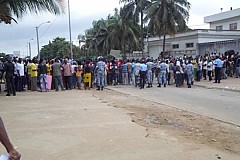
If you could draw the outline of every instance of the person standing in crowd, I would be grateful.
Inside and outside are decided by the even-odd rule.
[[[220,58],[218,57],[220,56],[216,56],[216,59],[214,63],[215,69],[215,82],[213,83],[220,83],[221,75],[221,71],[223,63],[222,62]]]
[[[111,83],[111,77],[110,66],[110,62],[109,59],[106,63],[106,73],[107,71],[106,79],[107,85],[110,85]]]
[[[191,86],[193,78],[194,71],[194,67],[190,60],[189,59],[187,66],[186,67],[187,81],[188,88],[191,88]]]
[[[196,77],[197,78],[196,81],[200,81],[201,79],[201,78],[202,64],[200,60],[197,59],[196,64],[197,64],[197,68]]]
[[[67,61],[69,60],[67,59],[64,60],[63,69],[63,73],[65,85],[66,90],[71,90],[72,88],[71,84],[72,70],[71,64]]]
[[[61,88],[63,92],[65,90],[62,82],[62,77],[61,68],[63,68],[61,64],[59,63],[58,59],[55,59],[55,61],[52,65],[53,78],[55,87],[55,91],[59,91],[59,86],[60,84]]]
[[[166,87],[167,79],[166,77],[167,73],[167,66],[164,60],[163,59],[159,65],[159,72],[158,85],[159,83],[158,87],[162,87],[161,86],[163,83],[165,88]]]
[[[20,160],[21,156],[21,154],[17,151],[15,149],[9,138],[3,122],[1,116],[0,118],[0,141],[3,145],[7,151],[9,155],[9,160]]]
[[[84,76],[83,77],[84,87],[85,91],[86,89],[90,90],[91,86],[91,81],[92,83],[91,78],[91,67],[89,63],[91,62],[87,61],[86,61],[84,65]]]
[[[203,66],[203,77],[205,81],[207,78],[207,59],[204,59]]]
[[[116,84],[117,86],[117,76],[116,72],[117,70],[117,66],[115,60],[113,59],[110,64],[110,78],[111,76],[110,80],[110,84],[115,86]]]
[[[82,70],[83,72],[81,62],[78,62],[76,74],[77,80],[77,86],[78,90],[81,90],[82,74]]]
[[[122,83],[123,85],[127,85],[128,83],[128,66],[125,60],[122,65]]]
[[[139,60],[137,60],[134,66],[134,78],[135,76],[134,81],[134,86],[137,87],[138,83],[138,79],[140,79],[140,67],[141,63],[140,65]]]
[[[146,79],[147,65],[146,65],[144,60],[142,60],[140,66],[140,71],[139,69],[140,73],[140,89],[144,89]]]
[[[212,59],[211,61],[210,59],[207,65],[207,71],[209,79],[210,82],[212,80],[212,76],[213,66]]]
[[[97,76],[97,90],[103,90],[105,82],[104,79],[105,81],[105,66],[106,68],[104,61],[103,63],[103,58],[101,55],[99,58],[98,56],[98,61],[96,66]]]
[[[43,61],[43,59],[40,59],[38,67],[39,81],[40,85],[39,83],[40,88],[40,92],[44,91],[43,90],[43,83],[45,86],[45,90],[46,92],[50,90],[48,90],[47,73],[47,70],[46,61]]]
[[[171,59],[169,66],[169,74],[168,85],[173,85],[174,83],[174,64],[172,60]]]
[[[128,70],[128,84],[129,86],[132,80],[132,64],[128,58],[127,62]]]
[[[71,80],[71,84],[72,88],[74,88],[75,90],[77,83],[77,79],[76,75],[77,67],[77,63],[74,61],[73,61],[71,66],[72,68],[72,73]]]
[[[147,66],[147,78],[148,84],[147,88],[148,88],[152,87],[153,79],[153,71],[152,71],[155,66],[154,65],[154,64],[151,59],[148,59],[146,64]]]
[[[17,91],[21,92],[24,91],[24,80],[25,76],[24,71],[24,65],[22,61],[22,58],[19,58],[17,63],[16,66],[17,73],[18,77],[18,86],[16,86],[17,90]]]
[[[31,90],[31,69],[32,61],[30,58],[27,62],[27,89],[30,90]]]
[[[13,96],[16,96],[16,90],[14,80],[14,76],[15,66],[12,62],[12,57],[8,56],[6,58],[7,62],[4,65],[4,72],[6,72],[5,76],[7,87],[7,92],[6,96],[10,96],[11,92],[13,93]]]
[[[31,90],[33,91],[37,91],[37,75],[38,75],[37,71],[36,60],[34,59],[32,60],[31,69]]]
[[[3,76],[3,72],[4,70],[3,71],[4,65],[2,64],[4,64],[1,58],[0,60],[0,84],[2,81]]]
[[[222,63],[223,63],[222,67],[222,71],[221,74],[222,72],[221,77],[223,79],[227,79],[227,72],[226,74],[227,68],[227,59],[225,58],[224,57]]]
[[[235,74],[236,72],[236,78],[239,78],[240,76],[240,57],[239,52],[237,52],[237,56],[235,64],[236,68]]]

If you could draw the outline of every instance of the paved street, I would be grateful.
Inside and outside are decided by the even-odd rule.
[[[153,88],[141,90],[132,86],[112,86],[107,88],[121,92],[137,96],[146,99],[157,102],[162,104],[196,113],[218,119],[223,121],[228,122],[235,124],[240,125],[240,115],[239,117],[240,108],[239,103],[240,93],[231,91],[216,89],[205,89],[207,88],[193,86],[191,89],[187,88],[177,88],[174,86],[168,86],[165,88],[157,88],[156,85]],[[209,83],[208,81],[204,83]],[[200,84],[203,85],[203,83]]]
[[[147,133],[145,128],[136,124],[131,121],[131,117],[124,110],[115,108],[109,105],[105,102],[92,96],[92,93],[97,91],[83,91],[71,90],[73,91],[57,92],[52,91],[48,93],[30,92],[18,93],[17,97],[7,97],[3,94],[0,94],[0,114],[4,121],[9,134],[13,142],[17,148],[22,154],[22,159],[27,160],[67,160],[65,159],[77,160],[81,159],[88,160],[157,160],[161,159],[174,160],[213,160],[217,159],[217,155],[220,155],[222,159],[233,160],[238,160],[240,156],[212,149],[206,146],[188,142],[184,142],[171,136],[165,131],[158,131],[158,134],[162,136],[158,139],[145,137]],[[145,94],[146,90],[141,91],[134,88],[133,89],[124,89],[128,92],[132,90],[134,94],[138,93]],[[185,89],[167,88],[165,92],[173,91],[178,92],[182,91]],[[0,153],[6,152],[1,146]],[[185,91],[190,95],[191,91]],[[196,93],[200,92],[195,89]],[[205,95],[204,91],[201,95]],[[184,103],[188,103],[186,100]]]

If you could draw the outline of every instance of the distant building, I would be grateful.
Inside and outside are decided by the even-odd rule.
[[[210,29],[198,29],[184,33],[178,34],[174,36],[166,36],[166,51],[170,56],[174,56],[176,57],[185,55],[203,55],[207,52],[211,53],[213,52],[218,53],[222,53],[226,51],[231,50],[240,51],[240,8],[238,9],[232,10],[225,12],[205,17],[204,22],[210,24]],[[157,58],[162,51],[163,45],[163,37],[149,37],[145,39],[145,52],[151,57]]]

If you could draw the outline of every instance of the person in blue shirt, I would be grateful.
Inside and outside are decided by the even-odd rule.
[[[127,65],[126,61],[124,61],[122,67],[122,83],[123,85],[127,85],[128,83],[128,63]]]
[[[216,60],[214,61],[215,69],[215,82],[213,83],[220,83],[221,75],[221,71],[223,64],[222,60],[218,57],[220,56],[216,56]]]
[[[104,60],[103,62],[103,58],[101,55],[99,58],[98,56],[98,61],[96,66],[97,76],[97,90],[101,90],[99,89],[103,90],[105,83],[105,70],[106,68]]]
[[[146,77],[147,70],[147,66],[143,60],[142,59],[140,66],[140,83],[141,85],[140,89],[144,89]]]

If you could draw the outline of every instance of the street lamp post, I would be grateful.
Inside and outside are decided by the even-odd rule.
[[[52,23],[49,21],[45,22],[44,22],[37,26],[36,27],[37,41],[37,46],[38,56],[38,60],[40,60],[40,55],[39,42],[39,38],[38,31],[40,26],[46,23]]]
[[[71,20],[70,9],[70,5],[69,0],[68,1],[68,9],[69,23],[69,29],[70,43],[70,53],[71,59],[73,59],[73,55],[72,46],[72,41],[71,28]]]
[[[28,43],[29,51],[29,56],[31,60],[31,43],[30,42],[34,39],[30,39]]]

